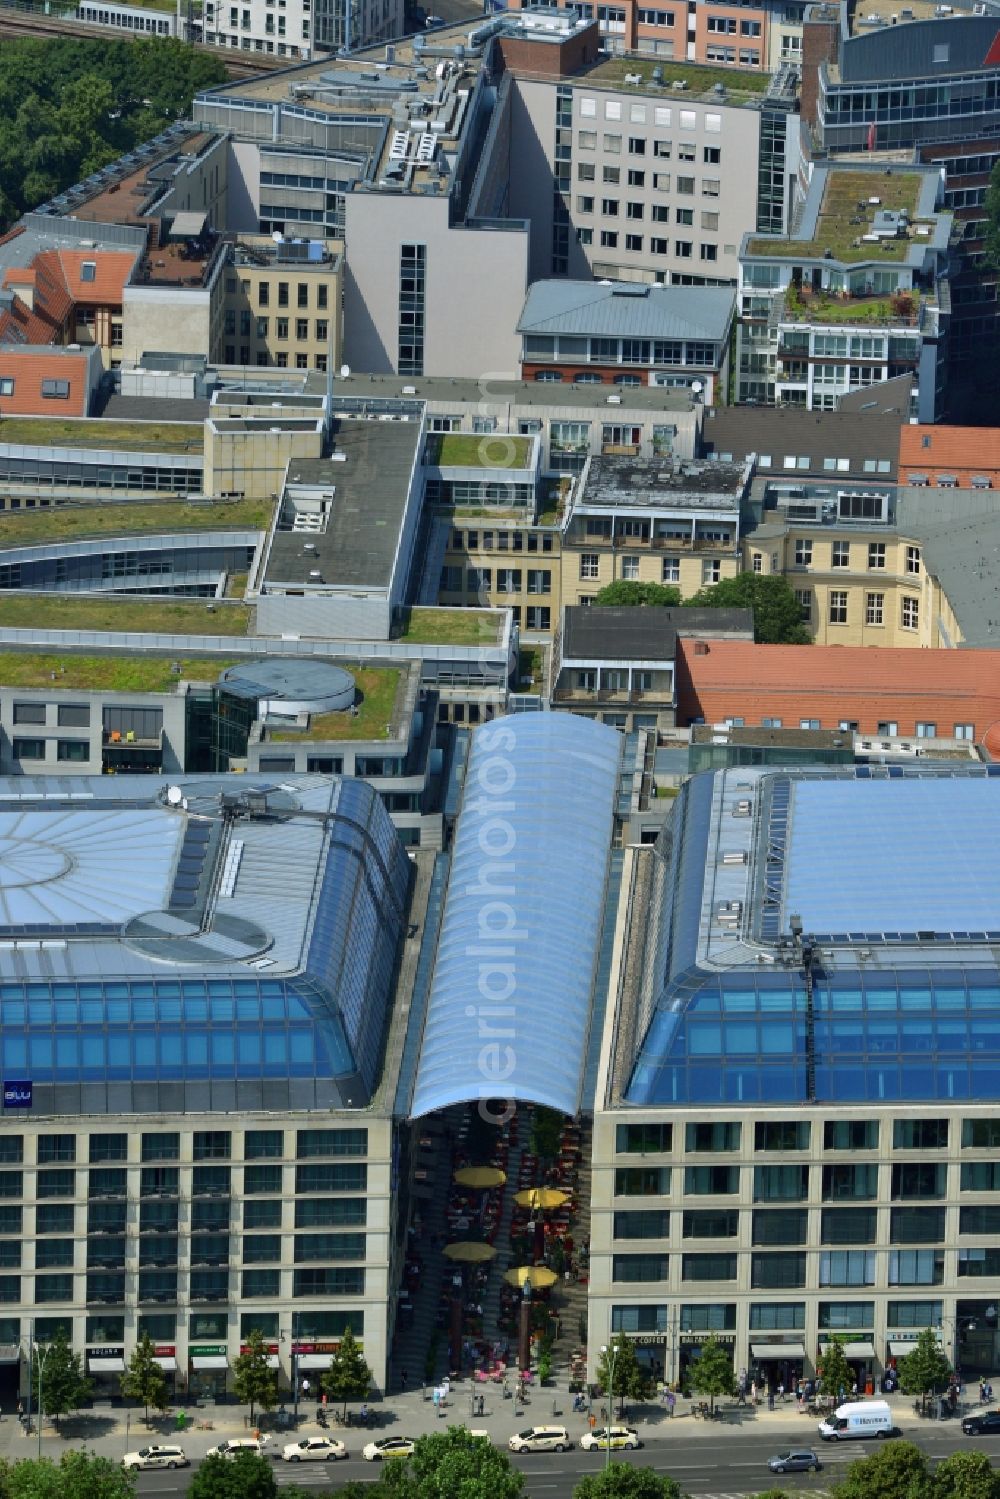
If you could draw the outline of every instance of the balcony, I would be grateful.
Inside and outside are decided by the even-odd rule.
[[[788,286],[783,295],[774,299],[772,323],[805,324],[826,326],[919,327],[922,305],[925,299],[918,290],[908,290],[887,295],[839,293],[824,290],[816,291],[792,284]]]

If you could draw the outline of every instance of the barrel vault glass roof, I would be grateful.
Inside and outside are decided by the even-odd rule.
[[[995,1099],[1000,1071],[1000,974],[987,937],[996,920],[996,862],[990,847],[1000,809],[1000,781],[983,773],[874,780],[859,773],[751,777],[742,772],[741,796],[767,804],[767,781],[791,783],[784,860],[782,911],[801,914],[807,939],[820,923],[831,929],[817,934],[811,1005],[800,960],[778,944],[770,950],[733,932],[728,948],[710,945],[721,850],[738,835],[715,776],[697,777],[683,789],[669,831],[656,847],[643,964],[647,992],[640,1016],[642,1038],[624,1098],[631,1105],[918,1101]],[[910,832],[913,821],[924,826],[928,847]],[[753,928],[753,911],[744,914],[744,932]],[[742,874],[752,890],[752,866]]]
[[[0,783],[0,1054],[4,1076],[33,1079],[37,1106],[52,1112],[363,1105],[376,1085],[409,886],[410,863],[378,795],[365,783],[314,776],[291,779],[276,789],[251,777],[185,778],[186,805],[167,806],[164,787],[148,778],[119,776],[111,788],[99,780],[63,782],[58,790],[34,791],[29,781]],[[268,789],[273,811],[261,819],[223,816],[219,796]],[[217,890],[201,915],[205,932],[175,902],[198,899],[182,873],[185,861],[196,871],[186,879]],[[150,940],[131,941],[136,918],[155,930]],[[246,932],[253,939],[244,958],[238,937]],[[175,942],[168,930],[183,925],[187,933]],[[203,835],[194,858],[191,833]]]
[[[580,1105],[611,847],[621,741],[618,731],[568,713],[513,714],[474,732],[472,742],[411,1109],[413,1118],[467,1100],[500,1096],[540,1103],[573,1115]]]

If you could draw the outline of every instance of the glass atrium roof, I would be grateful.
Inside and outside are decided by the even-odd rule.
[[[571,714],[543,712],[511,715],[474,731],[452,856],[452,863],[411,1111],[413,1117],[475,1098],[509,1097],[543,1104],[572,1115],[580,1104],[600,943],[622,740],[616,730]]]

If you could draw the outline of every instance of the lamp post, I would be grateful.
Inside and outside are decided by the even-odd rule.
[[[29,1343],[29,1393],[28,1418],[30,1423],[30,1398],[33,1361],[37,1362],[38,1374],[37,1427],[37,1446],[39,1460],[42,1455],[42,1418],[44,1406],[43,1401],[43,1374],[45,1362],[51,1351],[51,1344],[41,1353],[39,1346],[34,1340],[33,1331],[33,1322]]]
[[[615,1369],[618,1352],[618,1346],[613,1343],[609,1346],[603,1344],[600,1351],[607,1361],[608,1373],[608,1425],[605,1432],[606,1444],[605,1468],[608,1469],[610,1465],[611,1445],[610,1429],[613,1422],[614,1381]]]

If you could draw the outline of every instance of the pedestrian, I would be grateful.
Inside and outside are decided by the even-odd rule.
[[[775,1391],[773,1386],[769,1386],[768,1391],[768,1407],[769,1411],[773,1411],[775,1408]]]
[[[667,1403],[668,1415],[671,1419],[674,1416],[676,1400],[675,1393],[670,1389],[667,1394]]]
[[[783,1401],[785,1396],[785,1388],[783,1382],[779,1382],[777,1389],[777,1395],[779,1399]]]
[[[858,1385],[857,1380],[854,1380],[852,1384],[851,1391],[852,1398],[856,1399],[858,1395]]]
[[[404,1391],[408,1384],[408,1370],[404,1367],[401,1371],[401,1386]]]
[[[754,1408],[756,1408],[758,1401],[758,1392],[756,1380],[751,1382],[751,1403]]]

